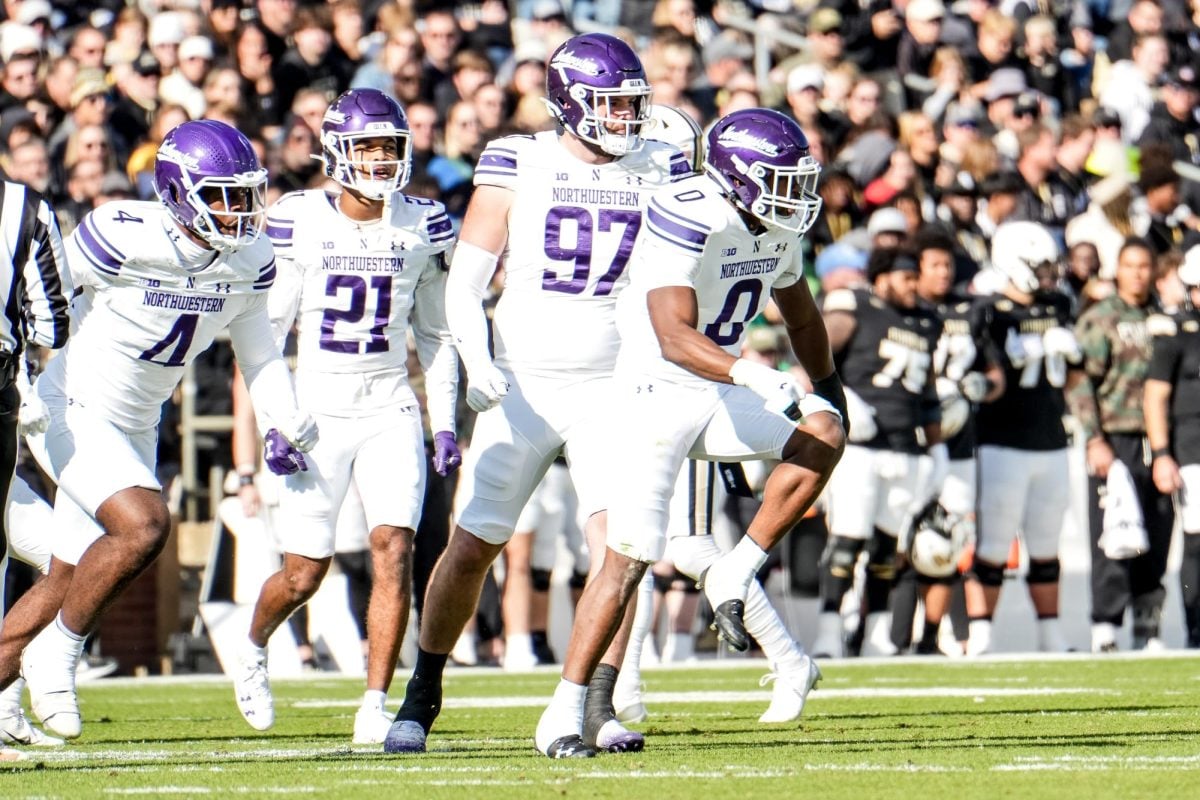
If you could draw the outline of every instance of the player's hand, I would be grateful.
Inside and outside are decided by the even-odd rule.
[[[1086,463],[1089,474],[1102,480],[1107,479],[1109,470],[1115,458],[1114,452],[1108,442],[1102,438],[1097,437],[1087,441],[1086,452]]]
[[[302,452],[297,448],[276,428],[271,428],[266,435],[264,443],[264,462],[272,473],[283,476],[295,474],[300,471],[307,471],[308,467]]]
[[[807,394],[793,376],[763,364],[738,358],[728,372],[734,384],[747,387],[764,399],[767,409],[784,414],[791,419],[799,419],[798,403]]]
[[[510,385],[506,376],[492,364],[488,362],[486,366],[468,372],[468,389],[466,398],[468,406],[477,413],[482,413],[498,405],[509,392]]]
[[[248,517],[257,517],[261,509],[262,503],[261,495],[257,487],[254,483],[249,483],[239,487],[238,496],[242,509],[244,515]]]
[[[1083,354],[1076,337],[1070,329],[1060,326],[1048,329],[1043,336],[1043,346],[1046,356],[1063,356],[1069,363],[1076,364],[1082,362]]]
[[[22,436],[38,435],[45,432],[50,423],[50,413],[48,407],[36,392],[31,389],[27,393],[21,392],[21,401],[18,414],[18,434]]]
[[[319,433],[317,425],[310,415],[299,410],[289,422],[274,429],[290,443],[295,449],[301,452],[309,452],[319,440]]]
[[[1155,458],[1152,465],[1152,478],[1157,490],[1163,494],[1169,495],[1183,488],[1182,479],[1178,465],[1174,458],[1168,455]]]
[[[845,389],[844,392],[848,418],[844,422],[847,433],[847,440],[851,442],[861,442],[873,440],[878,432],[878,427],[875,417],[875,409],[851,389]],[[850,428],[852,422],[854,428]]]
[[[986,396],[989,388],[988,384],[988,380],[984,374],[979,372],[968,372],[959,383],[959,388],[963,397],[972,403],[981,403]]]
[[[459,468],[462,462],[461,452],[457,444],[455,435],[447,431],[441,431],[434,434],[434,454],[432,460],[435,471],[444,478]]]

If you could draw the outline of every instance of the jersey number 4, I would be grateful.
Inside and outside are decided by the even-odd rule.
[[[188,351],[194,338],[199,317],[197,314],[182,314],[163,338],[141,354],[139,358],[146,361],[169,367],[181,367],[186,363]],[[157,360],[157,357],[173,345],[170,355],[164,361]]]
[[[596,230],[602,233],[612,231],[614,225],[623,225],[621,238],[611,264],[598,281],[594,292],[596,296],[608,296],[628,263],[641,223],[641,214],[637,210],[598,209],[595,223],[590,209],[574,206],[555,206],[548,211],[545,224],[545,255],[553,261],[573,263],[574,269],[570,279],[560,279],[557,271],[548,269],[544,271],[542,286],[544,290],[578,295],[585,290],[591,273],[593,241]],[[574,247],[564,244],[563,229],[565,224],[575,228]]]
[[[345,291],[349,292],[349,306],[345,308],[325,308],[321,324],[320,348],[327,351],[350,354],[386,352],[390,349],[385,330],[391,315],[392,279],[390,275],[371,275],[369,285],[364,277],[356,275],[330,275],[327,280],[326,297],[340,298]],[[366,315],[366,305],[369,292],[373,293],[375,305],[373,323],[369,330],[369,340],[365,342],[355,338],[339,338],[335,336],[336,324],[341,322],[351,326],[360,323]]]

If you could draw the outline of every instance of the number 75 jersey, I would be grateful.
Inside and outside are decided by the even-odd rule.
[[[475,173],[475,184],[501,187],[515,192],[510,213],[504,290],[494,315],[496,363],[515,371],[553,375],[611,373],[620,341],[616,332],[615,301],[628,281],[625,271],[643,223],[643,206],[652,190],[688,173],[687,158],[674,147],[648,139],[640,150],[605,164],[586,164],[563,147],[554,131],[528,136],[509,136],[492,141],[483,152]]]
[[[335,209],[335,197],[320,189],[290,193],[279,199],[268,212],[267,229],[278,259],[278,277],[270,297],[271,318],[277,340],[282,341],[294,321],[298,322],[297,385],[309,410],[344,411],[350,406],[397,402],[396,393],[411,395],[407,382],[408,335],[410,324],[423,362],[427,352],[451,348],[444,310],[446,254],[453,241],[453,228],[440,202],[394,193],[380,221],[358,224]],[[363,374],[376,374],[376,380],[364,382]]]

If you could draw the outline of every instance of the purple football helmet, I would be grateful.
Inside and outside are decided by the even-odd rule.
[[[816,220],[823,203],[816,189],[821,166],[810,154],[807,138],[794,120],[778,111],[759,108],[752,108],[733,112],[720,119],[709,132],[705,169],[722,187],[734,203],[765,223],[803,234]]]
[[[607,34],[589,33],[573,37],[558,47],[550,58],[547,69],[547,105],[553,117],[570,133],[611,155],[619,157],[642,148],[642,127],[649,120],[651,89],[637,54],[622,40]],[[633,108],[630,120],[613,115],[622,111],[613,100],[625,98]]]
[[[154,185],[157,195],[179,224],[205,241],[214,249],[225,252],[236,251],[257,239],[264,227],[267,174],[248,139],[237,130],[221,122],[203,119],[182,123],[168,133],[157,151],[154,172]]]
[[[347,90],[333,102],[324,115],[321,132],[322,157],[326,174],[340,184],[374,200],[380,200],[405,186],[410,178],[412,144],[407,118],[399,103],[378,90],[367,88]],[[365,140],[394,139],[395,157],[380,160],[362,158],[358,149]]]

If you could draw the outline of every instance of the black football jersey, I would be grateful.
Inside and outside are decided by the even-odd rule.
[[[977,298],[952,291],[945,299],[931,306],[943,322],[943,330],[934,354],[934,375],[958,382],[970,372],[983,372],[989,363],[997,361],[993,348],[980,322],[976,307]],[[953,461],[973,457],[976,444],[976,409],[974,405],[962,429],[947,441],[950,456]]]
[[[832,291],[823,302],[825,312],[845,311],[854,315],[856,321],[855,332],[843,350],[835,354],[835,362],[843,381],[874,409],[878,432],[872,441],[855,443],[868,447],[912,453],[925,452],[917,438],[923,404],[937,400],[927,388],[934,354],[942,329],[942,321],[930,307],[919,305],[913,309],[899,309],[885,302],[867,289]]]
[[[1200,314],[1187,314],[1165,319],[1152,319],[1147,323],[1153,334],[1153,352],[1147,378],[1172,384],[1170,412],[1172,452],[1181,464],[1200,463]]]
[[[1051,327],[1072,327],[1069,299],[1059,291],[1038,295],[1030,306],[1024,306],[1000,295],[983,299],[978,306],[980,328],[995,345],[996,353],[1005,373],[1006,388],[1003,395],[994,402],[981,405],[977,417],[977,434],[979,443],[1033,451],[1056,450],[1067,446],[1067,437],[1063,421],[1065,406],[1063,391],[1067,375],[1067,363],[1062,356],[1046,357],[1043,348],[1044,335]]]

